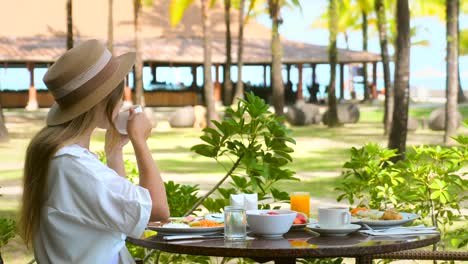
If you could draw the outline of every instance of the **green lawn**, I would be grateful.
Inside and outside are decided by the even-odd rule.
[[[305,127],[291,127],[292,135],[296,140],[295,151],[292,155],[294,160],[290,167],[303,181],[299,182],[280,182],[275,186],[288,192],[295,191],[307,191],[311,193],[312,199],[334,199],[337,195],[335,188],[344,162],[349,158],[349,149],[354,146],[358,147],[369,142],[376,142],[384,146],[387,144],[387,139],[383,134],[382,124],[383,112],[378,106],[362,106],[361,111],[361,119],[359,123],[346,125],[342,127],[330,129],[322,125],[316,125]],[[224,169],[212,160],[198,155],[190,151],[190,147],[201,142],[199,138],[201,131],[196,129],[170,129],[165,122],[161,121],[149,141],[150,147],[154,157],[164,175],[175,175],[186,183],[199,184],[203,192],[224,175]],[[46,112],[31,113],[20,110],[7,110],[5,114],[11,139],[8,143],[0,143],[0,187],[9,188],[21,185],[21,179],[24,153],[29,140],[40,127]],[[408,133],[408,146],[423,144],[441,144],[444,132],[437,132],[421,129],[413,133]],[[18,237],[3,250],[6,263],[25,263],[31,253],[23,247]],[[5,195],[0,198],[0,216],[14,217],[18,204],[19,195]],[[92,141],[91,150],[96,151],[103,150],[104,132],[98,131]],[[428,117],[432,108],[425,107],[411,108],[411,114],[420,118]],[[127,159],[134,160],[131,148],[126,146],[125,155]],[[468,105],[460,108],[465,118],[468,118]],[[468,128],[463,127],[458,130],[459,133],[468,134]],[[200,179],[214,179],[200,184]],[[227,159],[223,161],[224,165],[228,163]]]

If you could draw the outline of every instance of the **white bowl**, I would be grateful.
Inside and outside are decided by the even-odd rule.
[[[263,237],[270,238],[279,238],[288,231],[291,227],[295,218],[297,213],[295,211],[287,210],[250,210],[246,211],[248,227],[255,234]],[[276,215],[271,215],[266,213],[273,212],[279,213]]]

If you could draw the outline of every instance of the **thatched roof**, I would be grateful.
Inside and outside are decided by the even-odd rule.
[[[65,51],[66,16],[65,11],[65,0],[53,0],[33,1],[23,0],[7,1],[3,0],[1,4],[3,12],[0,18],[0,62],[19,63],[30,61],[48,63],[52,62]],[[201,64],[203,60],[203,51],[200,6],[196,4],[188,9],[185,16],[177,27],[169,27],[168,1],[155,1],[154,6],[144,8],[142,19],[143,58],[145,62],[154,62],[164,64]],[[80,0],[73,2],[73,17],[75,40],[77,42],[90,38],[97,38],[105,42],[107,34],[107,1]],[[251,19],[245,28],[245,37],[244,60],[246,64],[263,64],[271,62],[270,42],[271,36],[271,30]],[[119,54],[133,49],[133,13],[132,0],[114,1],[114,21],[115,53]],[[283,39],[283,63],[328,63],[327,47],[290,41]],[[220,5],[211,10],[212,29],[213,63],[225,63],[225,39],[224,12]],[[372,62],[381,60],[379,55],[371,53],[343,50],[339,50],[338,60],[343,63],[360,62]],[[237,12],[233,11],[231,15],[233,39],[237,36]],[[236,58],[237,45],[235,40],[232,48],[234,63]]]

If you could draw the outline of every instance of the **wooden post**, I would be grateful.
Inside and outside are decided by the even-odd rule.
[[[149,63],[150,69],[151,69],[151,73],[153,78],[151,82],[151,84],[156,84],[157,82],[156,67],[157,66],[152,63]]]
[[[221,101],[221,86],[219,80],[219,64],[215,64],[215,87],[214,96],[215,102],[217,102]]]
[[[344,65],[342,62],[340,65],[340,100],[344,100]]]
[[[26,63],[27,69],[29,70],[30,74],[30,84],[28,92],[28,102],[26,106],[26,110],[31,111],[37,110],[38,109],[37,92],[34,82],[34,63],[30,62],[28,63]]]
[[[316,64],[313,64],[311,65],[312,69],[312,84],[313,86],[316,82]]]
[[[129,86],[129,82],[128,73],[125,79],[124,97],[124,104],[128,105],[132,105],[132,94],[131,90]]]
[[[303,100],[303,83],[302,79],[303,75],[303,64],[297,64],[298,72],[298,82],[296,98],[298,100]]]
[[[291,65],[290,64],[286,64],[287,76],[286,80],[288,85],[291,83],[290,76]]]
[[[192,83],[191,88],[196,91],[197,89],[197,67],[196,65],[192,65],[191,68],[192,79]]]
[[[266,90],[267,86],[267,65],[265,65],[267,64],[263,65],[263,81],[264,87]]]

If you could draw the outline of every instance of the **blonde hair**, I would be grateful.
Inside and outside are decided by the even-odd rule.
[[[47,126],[41,129],[32,139],[27,149],[24,167],[22,204],[19,215],[18,227],[20,234],[28,247],[32,243],[33,238],[39,227],[41,211],[45,201],[47,190],[47,178],[50,162],[57,150],[64,146],[73,142],[89,129],[96,119],[97,106],[95,106],[86,112],[66,123],[54,126]],[[114,109],[122,97],[124,84],[122,81],[112,93],[103,100],[105,103],[105,113],[112,130],[117,131],[112,120],[112,114]]]

